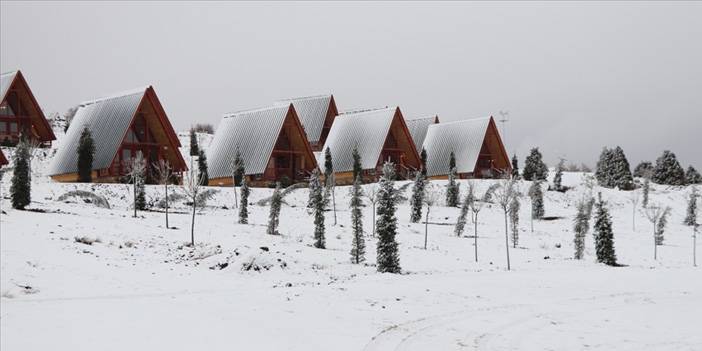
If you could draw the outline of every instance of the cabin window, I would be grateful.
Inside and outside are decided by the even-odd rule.
[[[137,138],[134,132],[130,129],[127,131],[127,135],[125,136],[125,140],[126,142],[135,143],[137,142]]]
[[[3,121],[0,121],[0,133],[5,133],[7,129],[7,123]]]
[[[9,122],[10,132],[10,133],[14,133],[13,134],[18,132],[18,124],[15,122]]]
[[[289,168],[290,166],[290,161],[288,157],[284,156],[278,156],[280,157],[276,157],[276,168]]]
[[[125,162],[130,160],[131,158],[131,150],[129,149],[123,149],[122,152],[122,160],[125,161]]]
[[[1,105],[0,106],[0,116],[14,116],[14,112],[10,106],[6,103],[5,103]]]

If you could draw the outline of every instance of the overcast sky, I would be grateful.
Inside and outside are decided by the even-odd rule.
[[[224,112],[264,106],[280,98],[333,93],[340,109],[399,105],[406,118],[437,114],[443,122],[510,112],[505,139],[509,152],[517,152],[521,162],[531,146],[539,146],[551,165],[560,157],[593,165],[603,146],[622,145],[633,167],[641,159],[654,160],[665,148],[674,151],[685,168],[689,164],[702,168],[702,2],[542,3],[413,2],[405,3],[199,3],[73,2],[12,3],[0,2],[0,70],[22,70],[45,112],[62,112],[82,101],[145,85],[153,85],[175,127],[181,131],[197,121],[218,124]]]

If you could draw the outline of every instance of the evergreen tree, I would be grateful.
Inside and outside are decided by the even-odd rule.
[[[698,171],[692,166],[690,165],[687,170],[685,175],[686,183],[687,184],[702,184],[702,177]]]
[[[410,199],[411,214],[410,221],[413,223],[418,223],[421,218],[422,214],[422,206],[424,199],[425,180],[419,171],[415,176],[412,191],[412,195]]]
[[[663,245],[664,241],[664,234],[670,212],[670,208],[666,207],[657,222],[656,226],[656,230],[655,237],[656,245]]]
[[[519,168],[518,163],[518,159],[516,154],[514,154],[512,160],[511,159],[512,167],[512,178],[517,180],[520,179]]]
[[[239,149],[237,148],[235,156],[233,163],[233,176],[234,186],[243,186],[242,182],[243,182],[245,174],[245,169],[244,162],[241,156]]]
[[[465,197],[461,207],[461,211],[459,216],[454,230],[454,234],[459,237],[462,235],[466,222],[466,218],[469,211],[475,200],[474,186],[473,182],[468,182],[468,191]]]
[[[146,180],[144,175],[142,174],[143,175],[139,178],[138,178],[135,184],[136,188],[136,199],[135,206],[136,204],[136,209],[141,210],[146,210],[145,184]]]
[[[88,183],[92,181],[92,173],[93,159],[95,151],[94,141],[89,130],[86,125],[81,134],[77,150],[78,158],[78,181]]]
[[[325,181],[324,192],[324,199],[325,209],[330,204],[331,193],[333,169],[332,156],[329,147],[326,147],[324,154],[324,177]]]
[[[642,203],[643,209],[647,207],[649,202],[650,182],[650,177],[646,176],[643,183],[642,190]]]
[[[585,238],[587,233],[589,229],[589,217],[587,211],[588,201],[582,199],[577,204],[577,212],[576,216],[574,220],[574,233],[575,231],[574,246],[575,250],[574,257],[576,259],[582,259],[583,257],[585,245]]]
[[[199,151],[198,162],[198,173],[200,177],[200,184],[205,186],[208,185],[209,178],[208,173],[208,167],[206,155],[204,151],[205,150],[200,149]]]
[[[509,208],[509,212],[511,228],[512,239],[513,247],[516,248],[518,244],[519,236],[519,230],[518,226],[519,222],[519,217],[520,203],[519,199],[516,195],[510,203]]]
[[[595,241],[597,260],[599,262],[612,266],[616,265],[616,256],[614,246],[614,241],[611,217],[606,206],[606,202],[602,200],[601,194],[598,194],[598,200],[596,204],[595,223],[594,229],[595,231]]]
[[[427,179],[427,164],[428,156],[426,150],[427,149],[422,148],[420,155],[421,165],[421,173],[424,179]]]
[[[643,161],[638,164],[634,170],[633,176],[642,178],[645,177],[653,171],[653,165],[652,163],[647,161]]]
[[[630,170],[630,166],[628,161],[621,147],[617,146],[613,151],[613,160],[611,172],[614,183],[613,186],[618,188],[621,190],[632,190],[634,187],[633,178]]]
[[[522,172],[522,175],[525,180],[546,180],[548,175],[548,168],[542,159],[542,155],[538,148],[534,148],[530,150],[530,155],[526,158],[524,168]]]
[[[697,223],[697,198],[699,195],[696,187],[692,187],[690,193],[686,212],[686,216],[684,220],[684,224],[690,226],[695,226]]]
[[[449,169],[448,182],[446,190],[446,205],[449,207],[458,207],[459,186],[456,180],[456,164],[455,155],[452,151],[450,155],[449,165]]]
[[[323,188],[320,179],[319,172],[315,169],[312,174],[309,181],[310,191],[312,193],[312,209],[313,211],[315,228],[314,233],[314,237],[315,241],[314,245],[316,248],[325,249],[325,243],[324,207]]]
[[[282,204],[281,186],[279,182],[276,182],[276,187],[273,193],[270,201],[271,201],[269,217],[269,221],[267,229],[267,234],[274,235],[279,235],[278,229],[280,213]]]
[[[194,128],[191,128],[190,131],[190,153],[189,153],[191,157],[196,156],[198,156],[200,153],[197,136]]]
[[[353,176],[354,182],[357,178],[362,184],[362,170],[363,172],[362,166],[362,162],[360,154],[359,155],[358,150],[355,146],[352,152],[353,164]],[[330,161],[331,163],[331,158]]]
[[[240,190],[241,194],[241,203],[239,209],[239,224],[248,224],[248,197],[250,193],[250,189],[245,178],[246,177],[242,177],[241,182],[241,186]]]
[[[133,183],[134,201],[133,205],[134,207],[134,217],[137,217],[137,210],[144,210],[146,206],[145,193],[145,180],[146,164],[142,154],[139,150],[135,157],[131,159],[128,165],[128,179]]]
[[[614,155],[612,150],[606,147],[604,147],[601,153],[598,161],[596,167],[595,176],[599,185],[605,187],[612,188],[614,182],[612,179],[611,169],[611,165],[613,161]]]
[[[351,223],[353,239],[352,240],[351,259],[353,263],[359,264],[365,260],[365,247],[362,208],[363,204],[362,200],[363,192],[361,187],[360,174],[355,180],[351,189],[351,200],[350,204],[351,210]]]
[[[556,168],[556,172],[554,178],[554,190],[557,191],[561,191],[562,189],[562,178],[564,167],[565,160],[561,159],[558,164]]]
[[[28,141],[22,135],[20,141],[17,145],[14,154],[14,166],[13,175],[11,179],[11,186],[10,190],[12,207],[16,209],[22,210],[31,203],[31,178],[30,174],[31,168],[30,163],[31,151],[31,147]]]
[[[379,272],[400,273],[401,269],[399,259],[399,254],[398,245],[395,239],[397,232],[397,220],[395,214],[397,206],[397,197],[396,190],[394,186],[395,172],[395,167],[393,163],[388,161],[383,165],[383,174],[379,181],[378,202],[378,206],[377,210],[378,214],[377,227],[378,240],[377,245],[377,269]]]
[[[685,173],[676,158],[675,154],[670,151],[666,150],[656,161],[652,174],[652,181],[657,184],[674,185],[685,185]]]
[[[543,181],[533,181],[531,186],[530,186],[528,194],[531,200],[531,215],[532,219],[540,219],[544,217],[545,212],[544,208],[543,191],[541,185]]]

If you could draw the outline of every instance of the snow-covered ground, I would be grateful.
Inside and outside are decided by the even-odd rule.
[[[583,191],[582,174],[566,173],[563,182],[576,188],[566,193],[546,192],[546,215],[563,218],[534,222],[534,232],[530,232],[528,199],[522,200],[520,243],[511,253],[512,271],[506,271],[503,214],[496,204],[485,208],[479,217],[479,263],[473,262],[473,225],[469,222],[462,238],[452,235],[459,209],[439,206],[431,210],[428,250],[424,250],[424,223],[410,223],[407,202],[398,207],[401,275],[376,273],[370,207],[364,209],[367,250],[365,265],[350,264],[351,237],[348,187],[336,188],[338,225],[333,226],[333,212],[327,212],[327,250],[313,248],[313,219],[306,211],[307,189],[298,189],[285,196],[279,236],[266,235],[268,207],[254,204],[272,193],[270,189],[252,189],[249,225],[237,225],[232,188],[212,188],[217,194],[196,217],[196,248],[183,245],[190,240],[190,214],[182,199],[176,202],[169,222],[176,229],[165,229],[164,213],[154,210],[132,217],[130,187],[124,184],[55,184],[42,174],[50,153],[35,160],[31,208],[42,212],[9,210],[9,173],[2,179],[2,214],[0,218],[0,350],[233,350],[702,350],[702,329],[697,321],[702,310],[702,272],[692,266],[692,230],[682,224],[688,189],[653,185],[651,201],[673,207],[670,222],[657,262],[653,260],[652,228],[640,210],[636,214],[636,230],[632,230],[632,210],[628,192],[600,188],[613,216],[617,258],[625,267],[610,267],[595,263],[593,237],[588,233],[585,260],[572,260],[574,203]],[[91,191],[108,199],[109,209],[75,198],[59,201],[61,195],[76,189]],[[162,196],[163,187],[147,186],[147,199],[153,203]],[[478,181],[478,193],[482,193],[492,181]],[[75,241],[76,236],[99,241],[90,245]],[[525,192],[529,182],[520,184]]]

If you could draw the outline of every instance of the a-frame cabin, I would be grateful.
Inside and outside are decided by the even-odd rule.
[[[129,171],[129,164],[140,152],[145,159],[147,183],[152,183],[155,179],[155,166],[161,159],[168,162],[177,181],[183,171],[187,170],[186,164],[179,150],[180,142],[153,88],[150,86],[82,103],[78,109],[51,165],[49,173],[54,180],[64,182],[72,182],[77,180],[77,149],[83,128],[88,128],[94,141],[95,147],[93,166],[93,180],[97,182],[115,182],[124,181],[124,177]]]
[[[301,123],[292,104],[277,106],[238,112],[225,115],[217,129],[213,140],[207,151],[209,184],[215,186],[229,186],[233,185],[232,165],[238,151],[244,166],[246,179],[249,186],[264,187],[273,187],[277,181],[283,186],[306,181],[313,170],[318,167]]]
[[[433,124],[438,124],[439,120],[438,115],[433,116],[421,118],[410,119],[406,119],[406,123],[418,152],[421,153],[422,146],[429,126]]]
[[[15,146],[18,142],[21,135],[28,137],[30,141],[37,143],[40,147],[48,147],[56,138],[50,125],[20,70],[11,72],[0,74],[0,144],[7,146]]]
[[[449,163],[451,151],[455,154],[457,174],[459,178],[497,178],[511,174],[511,165],[509,157],[504,146],[493,118],[488,117],[447,123],[433,124],[428,128],[423,147],[428,152],[427,171],[429,177],[439,179],[447,178],[449,171]]]
[[[349,184],[353,182],[353,148],[357,149],[361,158],[364,181],[375,181],[382,175],[382,167],[387,160],[395,163],[397,179],[409,179],[420,167],[420,159],[399,107],[389,107],[379,109],[341,114],[336,118],[322,151],[317,153],[318,164],[323,164],[325,149],[330,148],[335,176],[337,184]]]
[[[333,95],[321,95],[280,100],[275,103],[276,106],[286,106],[292,103],[304,129],[310,146],[313,151],[320,151],[325,143],[334,120],[339,113]]]

